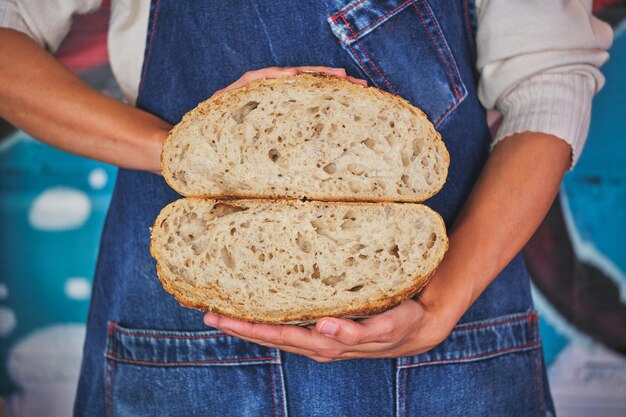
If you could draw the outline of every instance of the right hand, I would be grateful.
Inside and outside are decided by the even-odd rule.
[[[239,79],[228,86],[215,92],[214,96],[228,91],[242,87],[257,79],[274,79],[283,76],[293,76],[303,72],[316,72],[338,77],[343,78],[353,83],[367,87],[367,81],[362,79],[355,78],[347,75],[344,68],[335,68],[320,66],[303,66],[299,67],[270,67],[246,72]]]

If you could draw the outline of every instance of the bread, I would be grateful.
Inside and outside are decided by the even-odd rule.
[[[449,155],[439,135],[423,113],[403,99],[374,88],[365,88],[340,78],[309,74],[301,74],[297,76],[255,81],[245,87],[223,93],[207,100],[185,115],[183,119],[171,132],[163,147],[162,164],[164,177],[171,187],[185,196],[223,197],[306,198],[316,200],[328,200],[420,202],[435,194],[444,184],[447,174]]]
[[[173,128],[162,150],[162,168],[165,179],[177,192],[191,197],[175,201],[161,211],[152,230],[151,254],[157,261],[157,273],[163,285],[182,305],[254,322],[309,324],[324,316],[356,318],[371,315],[397,305],[423,288],[443,257],[448,245],[443,219],[435,212],[418,203],[433,195],[444,185],[450,157],[438,133],[423,113],[401,98],[373,88],[364,88],[337,77],[303,74],[293,77],[254,81],[245,87],[212,97],[185,115],[182,121]]]
[[[151,254],[157,261],[158,275],[165,289],[174,295],[182,305],[254,322],[277,323],[308,323],[325,316],[362,317],[393,307],[422,289],[443,257],[448,245],[444,223],[437,213],[422,204],[334,202],[247,199],[232,200],[185,198],[171,203],[160,212],[152,230]]]

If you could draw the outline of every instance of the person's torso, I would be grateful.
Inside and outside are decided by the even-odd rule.
[[[450,168],[446,184],[440,192],[425,203],[439,212],[450,227],[476,180],[489,153],[490,133],[476,91],[474,44],[472,9],[466,1],[386,0],[322,0],[277,1],[239,0],[226,2],[199,0],[180,2],[169,0],[152,0],[137,106],[172,123],[180,121],[183,115],[218,90],[235,81],[246,71],[273,66],[319,65],[346,68],[348,74],[368,80],[371,85],[404,97],[424,111],[439,131],[450,153]],[[254,362],[273,364],[281,360],[276,351],[229,338],[228,344],[207,331],[200,312],[182,307],[162,287],[156,275],[155,263],[149,252],[150,228],[160,209],[179,197],[159,175],[120,169],[103,234],[90,313],[81,387],[77,410],[84,410],[93,394],[88,387],[90,377],[105,379],[108,388],[119,363],[169,366],[161,360],[173,360],[189,366],[208,364]],[[463,317],[461,322],[490,319],[528,311],[532,307],[527,275],[519,255],[506,268]],[[107,349],[107,369],[102,370],[101,349]],[[523,331],[528,314],[519,319]],[[113,390],[110,395],[124,395],[124,391]],[[403,361],[409,367],[412,358]]]

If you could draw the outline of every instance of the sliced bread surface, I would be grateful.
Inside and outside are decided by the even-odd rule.
[[[443,257],[448,245],[444,223],[437,213],[422,204],[332,202],[248,199],[224,200],[185,198],[171,203],[161,211],[152,229],[151,254],[157,261],[157,271],[164,288],[175,296],[181,305],[253,322],[276,323],[309,323],[326,316],[349,317],[363,317],[391,308],[418,292],[426,283]]]
[[[420,202],[435,194],[444,184],[448,172],[449,156],[442,139],[424,114],[405,100],[372,87],[365,88],[340,78],[304,73],[297,76],[255,81],[244,87],[217,95],[201,103],[173,128],[163,147],[162,158],[163,174],[170,186],[185,196],[225,197],[303,198],[331,201],[381,201]]]

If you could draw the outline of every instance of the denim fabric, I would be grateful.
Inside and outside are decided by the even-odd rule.
[[[482,416],[486,415],[541,416],[552,410],[526,269],[517,255],[467,312],[448,339],[429,353],[408,358],[348,361],[320,364],[307,358],[257,346],[205,328],[200,312],[182,307],[161,288],[149,250],[149,228],[162,206],[179,197],[158,175],[120,169],[104,229],[94,285],[75,413],[82,416],[203,415],[225,416],[398,416],[411,415]],[[186,112],[217,90],[238,79],[245,71],[271,66],[323,65],[346,68],[350,75],[368,79],[373,85],[406,98],[423,109],[437,127],[452,155],[447,184],[427,204],[441,213],[449,227],[472,188],[488,154],[490,135],[476,92],[473,5],[465,0],[446,1],[424,0],[277,0],[189,1],[153,0],[141,83],[137,105],[175,124]]]

